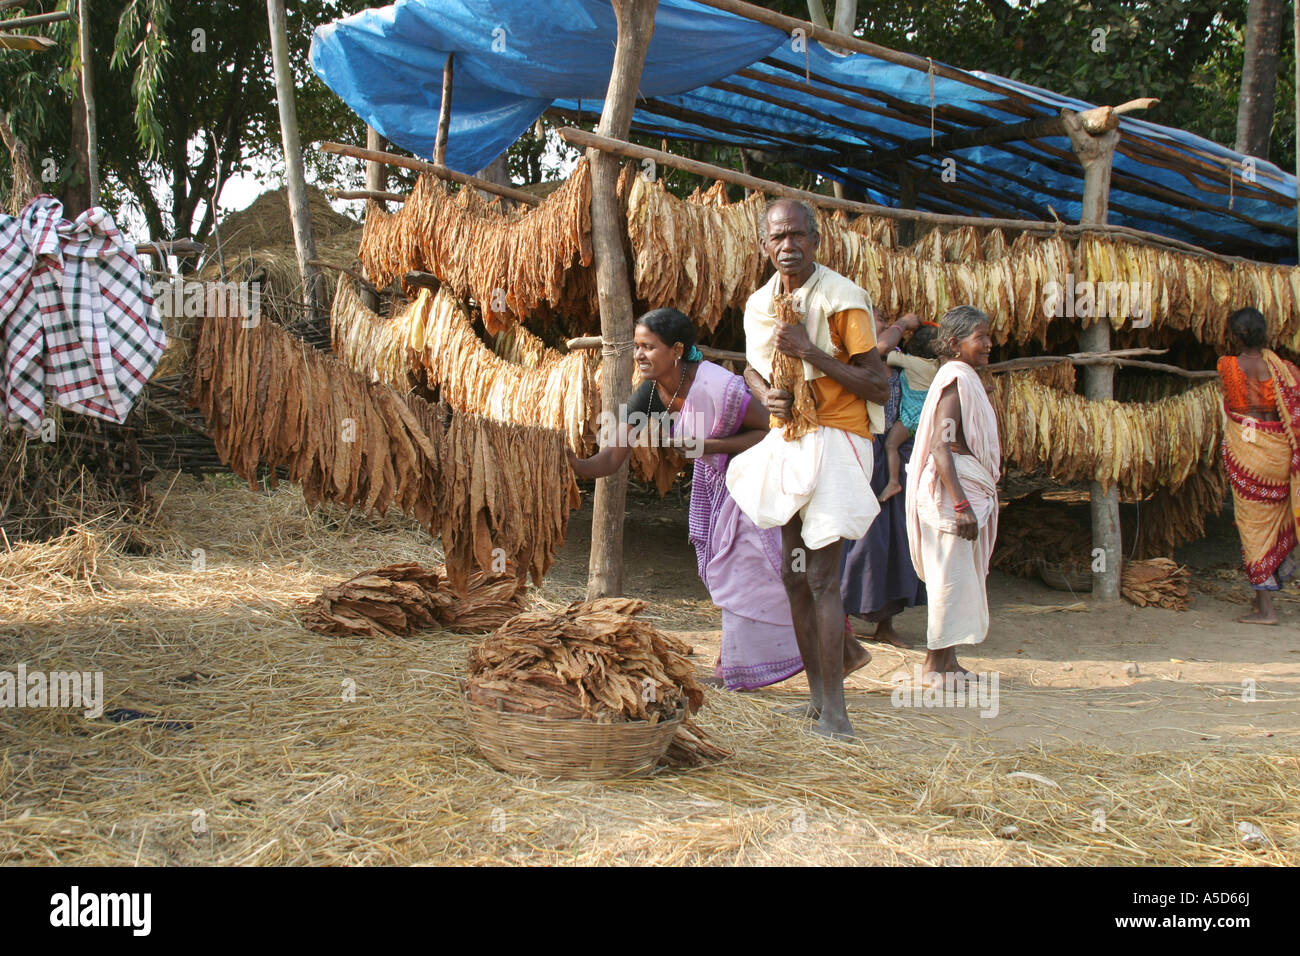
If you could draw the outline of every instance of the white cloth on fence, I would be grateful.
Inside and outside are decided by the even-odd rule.
[[[0,396],[6,421],[21,424],[30,435],[40,432],[47,390],[56,403],[70,410],[122,423],[161,358],[167,340],[153,304],[152,291],[132,244],[126,241],[106,211],[95,206],[71,221],[62,218],[62,204],[51,196],[37,196],[16,217],[0,216]]]

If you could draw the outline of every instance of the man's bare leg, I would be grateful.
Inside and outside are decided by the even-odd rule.
[[[791,716],[807,717],[815,720],[821,718],[823,703],[822,680],[822,658],[812,593],[810,589],[807,570],[810,554],[801,537],[802,523],[797,514],[782,529],[782,579],[789,602],[797,643],[809,684],[810,700],[808,704],[787,708],[782,711]],[[841,650],[837,645],[834,659],[838,664],[841,659]]]
[[[813,601],[820,646],[821,715],[813,731],[821,735],[841,739],[853,737],[853,729],[848,717],[844,696],[844,675],[843,656],[846,637],[840,582],[842,542],[837,540],[832,544],[820,549],[807,551],[807,578]]]

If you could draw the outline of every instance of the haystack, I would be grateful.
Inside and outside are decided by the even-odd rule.
[[[262,194],[247,207],[224,217],[220,226],[221,243],[226,256],[241,254],[251,250],[288,246],[292,249],[294,241],[286,187]],[[324,193],[313,187],[307,187],[308,205],[311,220],[312,234],[318,243],[341,233],[359,229],[359,224],[347,216],[335,211]],[[210,247],[215,250],[215,238]]]
[[[226,281],[260,283],[260,306],[273,322],[292,327],[300,326],[302,290],[286,190],[282,188],[262,195],[245,209],[227,216],[220,226],[221,257],[218,261],[216,236],[209,243],[209,255],[198,271],[202,281],[218,281],[221,277],[223,263]],[[353,219],[332,210],[323,192],[309,187],[308,192],[311,227],[318,259],[338,266],[351,267],[355,262],[362,229]],[[329,311],[340,273],[333,269],[322,269],[327,295],[322,309]],[[178,336],[190,341],[193,337],[184,319],[176,323]],[[322,342],[328,341],[328,329],[326,325]]]

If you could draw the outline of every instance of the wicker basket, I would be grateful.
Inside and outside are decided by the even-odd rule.
[[[1084,593],[1091,592],[1093,585],[1093,576],[1089,566],[1069,565],[1051,563],[1041,560],[1039,566],[1040,576],[1044,583],[1053,589],[1075,593]]]
[[[497,711],[473,703],[461,696],[471,732],[481,752],[497,768],[510,773],[529,773],[547,777],[591,780],[648,775],[667,750],[677,729],[686,716],[683,708],[673,718],[652,724],[644,721],[604,724],[578,719],[560,719]]]

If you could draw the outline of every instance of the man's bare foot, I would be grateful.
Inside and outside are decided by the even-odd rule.
[[[1255,611],[1257,612],[1234,619],[1238,623],[1242,623],[1266,625],[1278,625],[1278,620],[1275,613],[1271,614],[1264,614],[1263,612]]]
[[[903,489],[899,482],[890,480],[877,498],[882,503],[888,500],[894,496],[900,493]]]
[[[845,678],[871,661],[871,654],[859,644],[856,638],[851,636],[846,636],[843,659],[843,671]]]
[[[846,717],[832,720],[829,715],[825,715],[812,727],[812,733],[834,740],[848,741],[856,739],[853,727]]]
[[[776,709],[776,713],[798,719],[817,720],[821,717],[821,709],[810,702],[808,703],[800,704],[782,707]]]
[[[885,620],[878,623],[875,632],[871,635],[870,639],[877,642],[885,643],[898,648],[902,648],[906,649],[908,645],[902,642],[892,625],[892,620]]]

